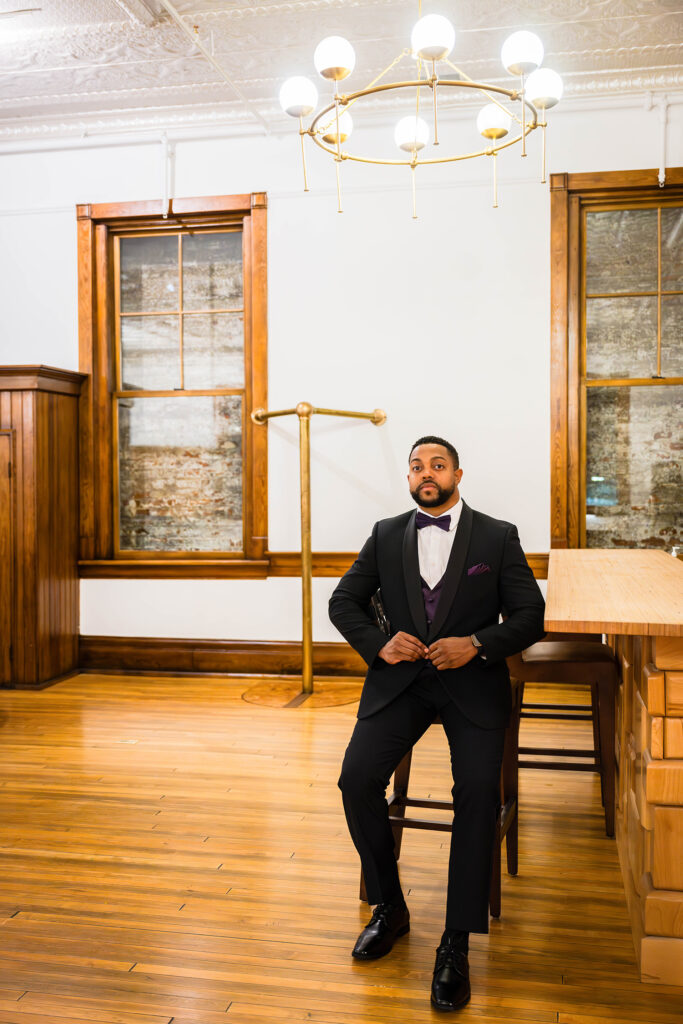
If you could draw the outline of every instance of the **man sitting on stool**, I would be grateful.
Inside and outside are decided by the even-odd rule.
[[[363,961],[387,955],[397,938],[409,931],[409,914],[402,892],[385,792],[396,766],[428,728],[438,711],[449,741],[453,781],[454,818],[449,863],[445,929],[437,949],[430,1001],[438,1010],[457,1010],[469,1001],[468,932],[488,932],[488,901],[496,821],[500,802],[500,776],[505,729],[511,710],[511,690],[505,657],[525,649],[543,636],[544,601],[521,548],[516,527],[473,510],[461,500],[458,489],[462,474],[456,449],[443,438],[425,435],[410,451],[408,481],[411,496],[419,508],[376,523],[357,559],[336,587],[328,605],[332,622],[369,666],[359,704],[358,719],[344,757],[339,783],[349,831],[361,860],[369,903],[375,905],[370,921],[359,937],[351,955]],[[389,641],[369,611],[369,603],[379,587],[390,630]],[[503,608],[508,618],[498,622]]]

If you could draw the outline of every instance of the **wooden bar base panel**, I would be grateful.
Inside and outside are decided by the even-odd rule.
[[[616,750],[618,762],[617,805],[617,841],[636,950],[643,982],[683,984],[683,638],[655,637],[617,637],[614,642],[621,663],[622,680],[618,693]]]

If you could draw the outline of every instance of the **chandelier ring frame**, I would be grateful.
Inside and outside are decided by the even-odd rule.
[[[413,167],[417,164],[422,165],[430,165],[455,162],[485,156],[491,156],[522,141],[528,135],[538,127],[544,127],[544,123],[539,121],[537,108],[517,90],[471,81],[440,80],[435,78],[427,78],[376,85],[350,93],[337,95],[332,102],[315,116],[309,128],[299,130],[302,135],[309,135],[317,146],[338,160],[348,160],[370,164]],[[531,120],[527,122],[522,132],[510,139],[474,152],[450,156],[417,160],[415,152],[410,159],[403,160],[365,157],[338,150],[337,146],[327,145],[317,133],[316,126],[324,116],[334,111],[338,104],[344,109],[361,98],[386,91],[409,88],[413,89],[424,87],[434,89],[440,86],[475,89],[486,94],[494,92],[506,97],[512,101],[521,100],[531,114]]]

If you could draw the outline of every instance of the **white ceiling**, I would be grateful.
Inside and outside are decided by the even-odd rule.
[[[184,33],[160,0],[0,0],[0,13],[36,7],[39,11],[0,18],[0,140],[140,127],[222,126],[236,130],[278,128],[287,120],[276,102],[280,83],[291,74],[315,75],[311,59],[316,42],[328,34],[346,35],[356,48],[357,64],[347,89],[363,87],[408,45],[411,27],[417,17],[417,0],[173,0],[174,8],[220,67],[215,67]],[[683,0],[522,0],[514,7],[497,0],[424,0],[423,11],[449,15],[459,33],[452,59],[473,78],[513,85],[499,62],[500,45],[514,28],[533,28],[545,42],[547,64],[563,74],[567,99],[651,92],[683,91]]]

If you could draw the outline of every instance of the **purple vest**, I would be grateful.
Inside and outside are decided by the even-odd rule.
[[[444,577],[441,578],[434,588],[430,588],[424,579],[420,577],[428,628],[430,627],[435,617],[441,594]]]

